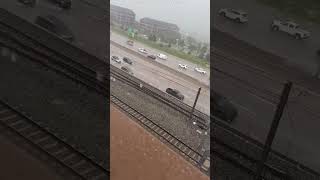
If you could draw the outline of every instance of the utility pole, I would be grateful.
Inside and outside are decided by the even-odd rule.
[[[196,104],[198,100],[199,95],[200,95],[201,90],[201,86],[198,90],[198,92],[195,100],[193,105],[192,110],[190,113],[189,120],[192,120],[192,118]]]
[[[281,118],[285,107],[287,103],[290,91],[292,86],[292,82],[287,82],[289,83],[286,83],[284,88],[282,92],[281,98],[274,116],[267,138],[265,143],[263,152],[260,160],[258,164],[257,170],[255,175],[255,179],[257,180],[261,180],[261,174],[264,169],[264,165],[269,153],[270,152],[273,141],[276,134],[277,129]]]

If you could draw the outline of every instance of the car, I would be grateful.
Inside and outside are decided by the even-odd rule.
[[[226,98],[220,94],[216,92],[214,92],[210,94],[210,103],[214,104],[213,105],[213,116],[217,117],[225,121],[230,122],[231,122],[237,117],[238,113],[237,108]]]
[[[143,48],[138,48],[138,51],[142,53],[147,54],[147,50]]]
[[[121,63],[121,61],[119,57],[117,56],[111,56],[111,60],[117,62],[117,63]]]
[[[123,59],[122,60],[128,64],[132,65],[133,64],[132,60],[127,57],[123,57]]]
[[[248,22],[248,14],[245,12],[241,10],[231,9],[225,8],[220,10],[219,11],[219,15],[223,16],[224,17],[229,19],[234,20],[237,22],[241,23],[245,23]]]
[[[290,35],[295,37],[297,39],[305,39],[310,37],[310,32],[300,28],[300,25],[292,21],[288,21],[274,20],[271,25],[271,27],[273,31],[281,31],[286,33]]]
[[[134,42],[132,40],[128,40],[127,43],[128,45],[133,46]]]
[[[126,72],[131,75],[133,75],[133,73],[131,69],[127,66],[122,66],[120,69]]]
[[[160,53],[156,56],[159,58],[163,60],[167,60],[168,57],[165,55]]]
[[[156,56],[154,55],[148,55],[147,57],[154,60],[156,59]]]
[[[56,17],[51,15],[48,15],[44,16],[37,16],[35,23],[36,24],[50,32],[55,34],[59,37],[67,41],[71,41],[70,42],[74,40],[74,37],[72,33],[63,22]]]
[[[208,128],[209,127],[205,124],[200,122],[197,122],[196,124],[199,129],[203,130],[207,130]]]
[[[188,68],[187,65],[183,64],[179,64],[179,66],[178,64],[179,68],[186,69]]]
[[[72,0],[51,0],[52,2],[58,4],[59,6],[60,7],[66,9],[70,9],[72,5]]]
[[[21,4],[27,5],[33,7],[36,5],[36,0],[18,0],[18,2],[23,3]]]
[[[182,101],[184,100],[184,95],[180,94],[182,93],[176,89],[168,88],[166,89],[166,93],[167,93],[178,99]]]
[[[206,71],[201,68],[195,67],[197,68],[194,68],[195,71],[200,73],[201,74],[206,74]]]

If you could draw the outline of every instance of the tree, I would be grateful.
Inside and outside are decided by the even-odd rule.
[[[210,61],[210,53],[207,53],[205,58],[209,63]]]
[[[154,41],[154,43],[157,39],[155,35],[153,35],[155,34],[151,35],[148,37],[150,41]]]
[[[197,43],[197,46],[196,51],[199,53],[201,53],[202,47],[202,43]]]
[[[206,58],[203,56],[205,56],[205,52],[200,52],[198,56],[198,58],[202,59]]]
[[[199,51],[199,58],[206,58],[204,57],[208,49],[208,45],[207,44],[203,44]]]
[[[196,50],[197,48],[198,47],[192,44],[190,45],[189,46],[190,53],[188,54],[190,54]]]
[[[187,43],[191,45],[192,44],[196,44],[197,41],[192,37],[191,36],[187,36],[186,41],[187,39]]]
[[[185,41],[183,39],[179,39],[178,42],[178,46],[182,47],[185,46]]]

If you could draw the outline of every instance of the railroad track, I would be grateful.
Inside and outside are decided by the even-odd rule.
[[[222,142],[218,139],[214,139],[214,145],[210,148],[212,148],[213,155],[218,157],[221,159],[230,163],[235,167],[240,169],[248,174],[248,175],[253,177],[255,174],[257,166],[259,161],[256,159],[232,147],[223,142]],[[265,164],[265,170],[263,176],[261,176],[261,179],[266,180],[289,180],[290,178],[285,172],[272,166],[268,164]]]
[[[157,135],[162,140],[174,147],[181,154],[189,160],[196,166],[204,171],[204,170],[200,167],[203,167],[202,161],[203,156],[199,153],[187,145],[163,128],[154,122],[149,118],[145,116],[140,112],[129,105],[115,96],[110,94],[110,98],[111,102],[131,116],[136,119],[136,120],[150,131]],[[208,175],[210,171],[205,171]]]
[[[97,163],[80,152],[73,147],[62,140],[56,135],[52,133],[46,128],[41,127],[40,125],[36,123],[29,117],[19,111],[18,109],[11,106],[6,102],[0,100],[0,125],[4,127],[12,132],[16,135],[24,139],[27,144],[31,145],[53,159],[68,170],[73,174],[80,179],[91,180],[103,180],[109,178],[109,171],[105,169],[101,165]]]

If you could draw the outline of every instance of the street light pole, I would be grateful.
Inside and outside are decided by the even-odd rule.
[[[260,161],[259,161],[255,177],[256,180],[261,180],[261,174],[264,168],[265,160],[266,162],[269,152],[270,152],[274,137],[275,137],[278,126],[284,110],[285,106],[287,103],[290,91],[292,86],[292,82],[287,82],[289,83],[286,83],[284,88],[282,92],[281,98],[279,103],[273,120],[265,143],[264,148]]]
[[[192,110],[190,113],[189,120],[192,120],[192,118],[196,104],[198,100],[199,95],[200,95],[201,90],[201,86],[198,90],[198,92],[195,100],[193,105]]]

